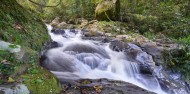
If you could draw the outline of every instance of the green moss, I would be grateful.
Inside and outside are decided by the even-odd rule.
[[[60,84],[53,74],[39,66],[36,62],[38,62],[38,58],[37,52],[29,48],[22,48],[22,50],[20,52],[16,53],[10,53],[7,51],[0,50],[0,67],[0,72],[3,73],[3,79],[0,79],[0,83],[8,82],[7,81],[8,77],[12,77],[17,81],[19,81],[19,79],[23,79],[23,83],[26,84],[30,91],[34,94],[59,94],[60,90],[61,92],[61,88]],[[4,65],[1,61],[4,61],[2,60],[6,60],[11,64],[7,65]],[[21,57],[23,58],[20,58]],[[26,74],[23,74],[24,73]]]
[[[18,44],[25,47],[29,47],[35,50],[40,50],[44,42],[48,40],[48,35],[46,31],[46,29],[39,17],[35,16],[35,12],[32,13],[32,12],[25,9],[21,6],[14,0],[3,0],[0,5],[0,20],[1,18],[0,25],[0,39],[2,39],[5,41],[7,41],[13,43]]]
[[[48,71],[44,69],[41,67],[37,67],[35,71],[36,72],[30,73],[28,73],[21,75],[21,78],[25,81],[22,83],[26,84],[26,85],[33,94],[59,94],[61,90],[61,86],[60,84],[53,74],[52,74]]]
[[[116,35],[117,34],[126,34],[130,33],[129,26],[129,25],[125,23],[119,22],[109,21],[111,22],[104,21],[100,21],[97,23],[98,27],[97,28],[101,31],[107,33],[111,33]]]
[[[113,3],[109,1],[104,1],[106,2],[102,2],[97,8],[97,9],[96,13],[99,14],[106,11],[111,9],[113,5]]]
[[[177,41],[180,43],[190,45],[190,35],[189,35],[186,37],[181,38]]]
[[[119,0],[115,0],[117,1],[115,2],[112,0],[108,1],[101,1],[97,6],[95,11],[96,19],[99,20],[119,20],[120,16],[119,18],[120,14],[120,4]]]
[[[0,84],[6,82],[7,82],[9,76],[13,74],[14,74],[15,67],[23,63],[21,63],[21,62],[16,60],[14,54],[12,53],[7,52],[9,51],[5,51],[0,49],[0,75],[1,73],[0,80]]]

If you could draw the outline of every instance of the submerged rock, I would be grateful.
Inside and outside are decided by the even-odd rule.
[[[50,31],[53,33],[58,35],[62,35],[66,32],[64,30],[58,29],[54,29]]]

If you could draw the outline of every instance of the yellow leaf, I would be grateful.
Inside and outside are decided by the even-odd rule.
[[[15,82],[15,80],[13,78],[9,77],[8,80],[8,82],[12,83],[10,82]]]

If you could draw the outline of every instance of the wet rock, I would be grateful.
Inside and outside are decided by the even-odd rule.
[[[164,43],[164,39],[163,41],[152,41],[148,39],[143,36],[138,34],[133,34],[135,35],[119,35],[115,37],[118,39],[118,40],[130,42],[135,44],[139,46],[142,50],[143,51],[152,56],[153,60],[157,66],[158,65],[163,64],[164,61],[165,63],[164,58],[165,53],[173,52],[175,52],[171,54],[178,54],[178,56],[180,52],[181,54],[180,50],[176,50],[181,47],[179,46],[181,45],[178,45],[174,43],[166,41]]]
[[[154,70],[154,74],[157,78],[159,83],[160,83],[160,87],[163,88],[161,89],[170,94],[189,94],[190,92],[189,88],[188,87],[187,85],[186,87],[184,80],[183,82],[179,74],[176,73],[175,73],[175,78],[173,75],[174,75],[174,72],[170,71],[166,71],[162,66],[156,66]],[[176,74],[177,74],[177,78],[176,75]]]
[[[133,61],[137,61],[140,65],[140,72],[144,74],[148,74],[146,73],[151,74],[152,73],[155,65],[155,63],[152,58],[152,56],[141,50],[141,48],[133,44],[129,44],[129,49],[126,50],[126,52],[127,56],[132,58],[133,59],[135,60]]]
[[[158,80],[161,86],[161,87],[164,91],[169,93],[170,94],[176,94],[176,92],[179,94],[189,94],[190,93],[189,88],[185,85],[183,84],[185,83],[180,83],[176,81],[172,80],[174,79],[165,78],[161,78],[163,79],[159,78]]]
[[[64,71],[69,72],[74,72],[74,69],[71,67],[75,65],[74,64],[72,61],[75,59],[71,57],[70,57],[66,54],[61,54],[61,52],[50,50],[51,51],[47,51],[43,57],[42,55],[40,62],[41,60],[40,65],[49,70],[54,71],[61,71],[66,72]],[[60,56],[63,55],[64,55],[64,57]],[[54,55],[57,54],[59,55]]]
[[[179,48],[180,47],[176,44],[168,44],[171,45],[166,47],[164,46],[160,46],[158,45],[154,42],[146,42],[142,44],[140,44],[141,49],[142,47],[143,49],[143,50],[152,56],[157,66],[158,65],[163,64],[164,61],[165,63],[164,58],[165,56],[164,55],[171,52],[171,51]]]
[[[157,44],[155,42],[151,41],[146,38],[142,36],[136,36],[135,38],[135,42],[137,42],[137,43],[143,50],[144,51],[151,55],[153,58],[157,66],[158,65],[159,65],[164,62],[162,56],[163,56],[162,51],[164,50],[163,47],[159,46],[157,46]]]
[[[118,51],[124,51],[126,56],[127,60],[129,60],[133,62],[137,62],[140,66],[140,72],[144,74],[152,74],[155,64],[152,58],[152,56],[151,56],[145,52],[141,50],[141,48],[133,44],[120,41],[116,40],[114,41],[112,41],[110,47],[112,50],[120,52]]]
[[[74,29],[70,29],[70,32],[77,34],[78,32],[78,31]]]
[[[50,41],[50,42],[45,43],[44,49],[47,50],[52,48],[61,47],[61,45],[54,41]]]
[[[65,32],[65,30],[61,29],[52,29],[51,32],[57,35],[63,35]]]
[[[82,52],[89,53],[97,53],[101,55],[106,58],[110,58],[109,57],[105,50],[102,48],[95,45],[91,45],[81,44],[74,44],[70,46],[69,46],[64,49],[64,51],[73,51],[79,53],[84,53]]]
[[[148,91],[132,84],[125,82],[120,81],[116,81],[104,79],[90,80],[92,79],[85,79],[81,80],[75,80],[74,83],[70,84],[68,85],[70,86],[65,86],[66,88],[63,87],[64,91],[63,90],[62,94],[155,94],[155,93]]]
[[[85,37],[87,36],[81,38],[87,40],[92,40],[99,41],[103,43],[107,43],[113,40],[113,38],[109,37],[99,36],[101,37]]]
[[[152,66],[149,65],[145,63],[146,64],[140,64],[140,73],[145,74],[152,74],[153,73],[153,69]]]
[[[27,87],[23,84],[7,84],[5,85],[0,85],[0,94],[30,94],[30,93]]]
[[[155,46],[157,45],[152,45],[151,43],[147,43],[143,45],[141,45],[141,46],[145,52],[146,52],[152,56],[157,66],[158,65],[159,65],[163,63],[164,62],[163,53],[162,55],[163,49],[162,47]]]

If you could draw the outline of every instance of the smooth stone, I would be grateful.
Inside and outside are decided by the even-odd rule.
[[[20,45],[16,45],[11,43],[0,40],[0,50],[5,50],[10,52],[13,53],[21,51],[21,46]],[[13,46],[15,47],[10,47]]]
[[[0,94],[30,94],[30,93],[27,87],[23,84],[9,84],[7,85],[0,85]]]

